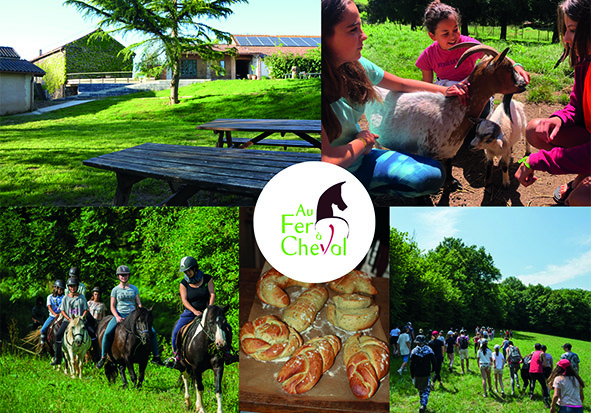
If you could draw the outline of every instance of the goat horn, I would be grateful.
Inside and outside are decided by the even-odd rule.
[[[495,57],[499,54],[498,51],[491,47],[486,45],[479,44],[473,47],[472,47],[465,52],[460,58],[456,64],[455,68],[457,68],[470,56],[476,53],[481,52]],[[453,46],[455,47],[460,45],[460,44]]]

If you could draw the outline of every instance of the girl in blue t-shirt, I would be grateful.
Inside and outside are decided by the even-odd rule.
[[[115,329],[118,323],[121,323],[130,313],[136,309],[136,305],[141,308],[141,304],[138,287],[129,283],[130,270],[127,266],[123,265],[118,267],[116,273],[120,282],[111,292],[111,311],[114,317],[109,321],[102,339],[101,353],[101,358],[95,367],[101,369],[105,362],[107,354],[110,348],[114,338]],[[151,341],[153,353],[152,363],[161,366],[165,366],[159,355],[156,332],[152,326],[152,339]]]
[[[54,282],[54,286],[52,294],[48,295],[46,303],[47,307],[49,311],[49,317],[45,321],[41,329],[40,341],[40,345],[43,345],[45,343],[46,335],[47,330],[50,324],[55,318],[59,316],[61,303],[64,297],[65,285],[64,280],[59,279]]]
[[[425,91],[442,93],[448,96],[458,96],[462,104],[466,103],[467,85],[463,83],[446,88],[441,86],[394,76],[365,59],[361,58],[362,43],[368,38],[362,30],[358,9],[352,0],[322,0],[322,41],[323,45],[322,64],[322,161],[333,163],[348,169],[372,192],[386,193],[406,197],[414,197],[437,192],[445,180],[444,168],[439,162],[423,156],[407,154],[395,151],[372,149],[378,136],[360,128],[359,121],[364,112],[366,103],[378,98],[373,86],[377,85],[390,90],[402,92]]]

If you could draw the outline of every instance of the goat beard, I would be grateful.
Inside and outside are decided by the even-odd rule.
[[[566,43],[562,54],[555,65],[554,68],[555,69],[565,60],[568,55],[569,55],[570,48],[571,47],[567,44]]]

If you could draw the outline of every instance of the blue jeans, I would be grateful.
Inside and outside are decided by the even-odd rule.
[[[416,197],[438,192],[445,180],[445,171],[440,162],[426,157],[387,150],[372,149],[370,153],[363,156],[363,160],[358,169],[352,172],[370,192],[377,194],[389,194],[404,197]]]
[[[45,321],[41,329],[41,335],[44,337],[49,326],[49,324],[56,318],[52,315],[50,315]]]
[[[176,324],[172,334],[172,344],[173,352],[175,355],[177,350],[176,345],[176,337],[181,328],[188,324],[194,320],[196,316],[191,312],[186,309],[181,315],[177,323]]]
[[[110,348],[113,341],[116,325],[117,327],[117,321],[114,316],[109,322],[107,326],[102,340],[101,357],[105,358]],[[156,332],[152,326],[152,336],[151,341],[154,358],[159,355],[158,349],[158,345],[157,341]],[[124,318],[128,315],[119,315]]]
[[[574,407],[560,406],[559,413],[583,413],[583,407]]]

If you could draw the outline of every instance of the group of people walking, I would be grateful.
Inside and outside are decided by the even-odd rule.
[[[487,397],[492,391],[492,375],[494,375],[495,392],[504,398],[503,369],[508,366],[511,379],[511,394],[515,396],[515,388],[520,389],[519,377],[523,382],[522,392],[526,392],[529,385],[529,396],[533,401],[536,383],[540,384],[545,407],[550,408],[552,413],[557,411],[563,413],[582,412],[583,393],[584,383],[578,374],[580,361],[577,354],[571,351],[572,346],[569,342],[563,345],[564,352],[556,364],[548,352],[546,346],[536,343],[533,351],[524,356],[507,333],[501,345],[497,344],[490,348],[490,332],[487,330],[487,338],[482,337],[480,332],[474,337],[476,362],[482,378],[483,397]],[[410,322],[401,329],[397,327],[391,330],[392,355],[401,355],[403,362],[398,372],[402,376],[408,365],[413,383],[419,394],[420,411],[425,413],[430,393],[434,390],[436,381],[442,387],[441,369],[447,356],[446,368],[452,373],[456,353],[460,356],[462,373],[469,372],[469,351],[470,339],[465,329],[460,329],[459,334],[451,329],[446,334],[436,331],[429,331],[425,336],[420,329],[415,338]],[[554,395],[551,401],[549,388],[554,390]]]
[[[80,270],[76,267],[69,269],[67,284],[60,279],[56,280],[53,286],[53,291],[47,298],[47,307],[50,315],[41,327],[40,344],[44,345],[48,328],[52,321],[61,317],[60,327],[55,333],[55,358],[50,364],[55,366],[61,364],[63,356],[62,351],[62,342],[65,331],[72,318],[78,316],[84,317],[85,326],[92,340],[92,354],[98,369],[102,368],[105,363],[113,341],[116,327],[137,308],[142,308],[139,290],[136,286],[129,283],[131,272],[128,266],[122,265],[115,270],[119,282],[111,291],[109,307],[113,317],[109,320],[99,348],[96,342],[96,332],[99,321],[107,315],[105,305],[100,298],[100,287],[93,288],[93,298],[87,301],[85,297],[86,286],[79,281]],[[180,271],[186,275],[179,285],[179,293],[185,310],[174,327],[172,340],[174,355],[165,365],[171,368],[177,368],[176,343],[175,339],[181,327],[201,316],[207,307],[215,303],[215,289],[212,277],[200,270],[197,260],[192,257],[185,257],[181,260]],[[157,335],[155,330],[152,326],[151,335],[152,363],[161,366],[165,366],[159,354]],[[227,326],[226,365],[235,362],[239,359],[231,350],[231,328]],[[66,285],[69,291],[65,295]]]

